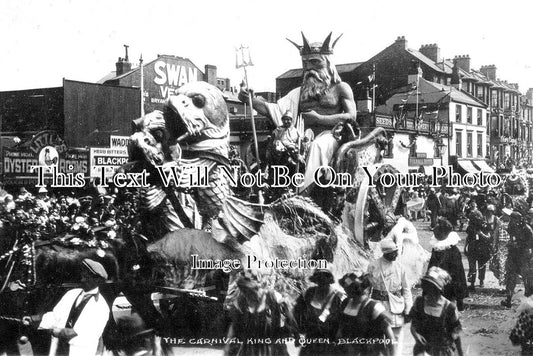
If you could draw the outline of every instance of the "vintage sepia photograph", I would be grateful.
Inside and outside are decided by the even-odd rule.
[[[295,356],[299,355],[468,356],[533,355],[533,48],[529,42],[532,5],[525,1],[346,1],[247,1],[5,0],[0,3],[0,265],[0,356],[80,355],[95,356]]]

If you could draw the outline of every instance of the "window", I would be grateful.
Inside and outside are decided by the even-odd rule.
[[[457,157],[462,157],[462,131],[456,131],[456,153]]]
[[[477,109],[477,125],[479,126],[483,126],[482,111],[481,109]]]
[[[471,107],[467,107],[467,123],[472,124],[472,109]]]
[[[477,98],[484,101],[484,90],[483,86],[479,85],[478,87],[477,85]]]
[[[473,153],[473,135],[472,131],[468,131],[467,134],[467,138],[466,149],[467,157],[472,157]]]
[[[483,137],[483,133],[478,132],[477,135],[477,156],[479,157],[483,157],[482,146]]]
[[[461,122],[462,120],[462,109],[461,105],[456,105],[456,122]]]
[[[510,109],[511,107],[511,101],[510,94],[509,93],[505,93],[504,96],[504,108],[506,109]]]
[[[492,90],[491,93],[491,106],[494,108],[498,107],[498,95],[497,90]]]

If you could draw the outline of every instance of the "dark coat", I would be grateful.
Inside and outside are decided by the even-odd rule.
[[[445,288],[443,294],[446,299],[463,299],[468,297],[467,283],[465,271],[463,266],[461,253],[457,246],[454,245],[444,250],[439,251],[434,249],[432,251],[431,257],[429,262],[428,269],[434,266],[439,267],[447,271],[450,275],[452,280]]]

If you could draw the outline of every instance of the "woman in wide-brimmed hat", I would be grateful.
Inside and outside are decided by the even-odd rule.
[[[450,275],[444,270],[438,267],[431,267],[422,279],[422,285],[423,295],[417,298],[411,311],[410,316],[412,320],[411,331],[415,340],[415,344],[413,352],[414,355],[422,355],[443,356],[462,355],[461,339],[459,335],[462,329],[457,308],[454,303],[451,302],[442,295],[446,285],[451,281]]]
[[[451,282],[447,284],[443,291],[444,297],[452,301],[457,303],[457,306],[460,311],[464,309],[463,301],[468,295],[466,276],[462,260],[462,255],[457,245],[460,240],[459,235],[453,231],[453,226],[447,219],[440,218],[434,231],[434,235],[430,241],[432,252],[428,268],[435,266],[443,269],[449,273],[451,277]]]
[[[394,336],[391,325],[390,317],[385,308],[381,303],[370,298],[369,295],[371,284],[368,274],[360,272],[346,274],[338,283],[344,288],[347,295],[334,319],[336,327],[336,338],[338,341],[343,340],[381,340],[384,342],[376,343],[344,343],[337,347],[336,354],[341,355],[390,355],[394,350]]]
[[[333,287],[334,281],[334,277],[331,271],[327,269],[316,269],[309,280],[317,285],[310,288],[298,298],[293,313],[298,324],[300,332],[305,334],[306,339],[324,339],[333,337],[332,320],[331,316],[336,314],[340,307],[343,297],[343,293]],[[331,344],[323,343],[312,343],[301,349],[300,355],[328,355],[332,353],[333,349]]]
[[[235,300],[230,306],[231,323],[227,335],[228,339],[235,338],[243,342],[233,349],[231,344],[226,344],[225,355],[288,355],[287,346],[281,339],[291,336],[297,336],[296,323],[286,304],[277,292],[261,287],[261,276],[256,272],[246,271],[237,279],[238,295]],[[250,342],[246,340],[255,340],[258,342]]]

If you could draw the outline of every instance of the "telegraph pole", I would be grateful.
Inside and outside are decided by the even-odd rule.
[[[139,61],[140,65],[140,85],[141,99],[140,104],[141,102],[141,117],[145,115],[144,108],[144,79],[143,66],[143,62],[142,53],[141,53]]]

